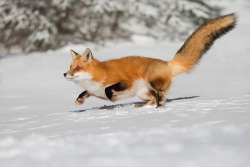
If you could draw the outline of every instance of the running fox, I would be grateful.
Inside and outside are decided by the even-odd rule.
[[[71,50],[71,55],[73,59],[70,70],[64,73],[64,77],[69,80],[74,82],[85,90],[78,97],[75,102],[76,105],[83,104],[86,98],[90,96],[96,96],[96,97],[114,102],[121,99],[137,96],[144,101],[146,101],[144,105],[157,105],[157,107],[164,107],[166,103],[165,93],[168,92],[175,77],[183,73],[189,73],[193,67],[197,64],[204,54],[211,46],[215,40],[235,27],[236,23],[236,18],[235,14],[230,14],[212,20],[204,24],[191,35],[177,52],[172,61],[165,61],[157,59],[137,56],[132,56],[116,59],[101,62],[94,58],[91,51],[88,47],[82,55],[79,54]]]

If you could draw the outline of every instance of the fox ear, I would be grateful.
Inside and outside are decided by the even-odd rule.
[[[84,60],[84,62],[91,62],[93,58],[93,56],[91,51],[88,47],[84,52],[82,56],[83,56]]]
[[[80,55],[74,51],[72,49],[70,50],[73,61],[76,57],[76,55]]]

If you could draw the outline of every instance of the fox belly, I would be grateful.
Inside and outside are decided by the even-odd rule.
[[[117,100],[125,99],[127,98],[136,96],[142,99],[148,100],[147,95],[150,90],[150,88],[146,81],[142,80],[144,79],[141,79],[134,81],[132,88],[129,90],[124,91],[120,92],[116,92]]]

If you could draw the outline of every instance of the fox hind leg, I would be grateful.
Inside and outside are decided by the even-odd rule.
[[[166,104],[166,97],[164,92],[162,91],[158,91],[157,94],[157,108],[160,108],[165,106]]]
[[[165,94],[163,91],[158,91],[160,92],[155,93],[155,96],[151,96],[150,100],[145,100],[141,98],[142,100],[146,101],[145,103],[141,104],[137,104],[136,107],[142,107],[148,105],[152,105],[152,106],[156,105],[158,109],[159,108],[164,107],[166,103],[166,99]]]
[[[150,81],[150,84],[153,89],[155,92],[156,93],[157,107],[158,108],[164,107],[166,104],[166,98],[165,93],[169,90],[171,86],[171,82],[167,79],[169,78],[165,78],[161,77],[163,78],[157,78],[152,81]]]
[[[139,95],[138,97],[142,100],[146,102],[140,104],[136,104],[135,107],[143,107],[147,105],[153,105],[151,106],[157,105],[157,98],[156,94],[154,90],[152,90],[150,91],[144,95]]]

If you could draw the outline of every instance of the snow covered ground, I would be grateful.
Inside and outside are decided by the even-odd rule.
[[[105,167],[161,166],[210,167],[234,167],[249,166],[250,148],[250,64],[250,37],[249,33],[250,27],[250,5],[248,1],[241,0],[232,2],[223,13],[237,12],[239,17],[237,28],[217,41],[211,49],[204,57],[192,74],[177,77],[171,90],[167,95],[169,99],[165,109],[148,108],[134,108],[134,104],[140,101],[137,97],[113,103],[92,97],[86,100],[82,106],[74,106],[74,101],[82,90],[74,84],[64,79],[63,75],[69,68],[71,57],[69,51],[70,47],[80,53],[87,47],[91,48],[95,57],[102,60],[132,55],[140,55],[168,60],[172,59],[182,43],[157,42],[147,37],[135,36],[132,42],[125,42],[97,48],[92,45],[85,46],[81,45],[72,45],[56,51],[51,51],[44,53],[33,53],[24,55],[12,56],[0,60],[0,166],[16,167],[23,166],[57,166],[64,167],[68,166]]]

